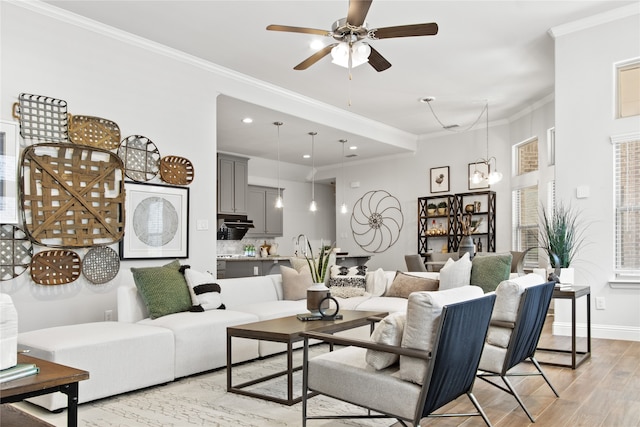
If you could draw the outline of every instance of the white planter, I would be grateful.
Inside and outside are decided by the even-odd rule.
[[[560,278],[561,284],[574,284],[574,268],[570,267],[566,268],[561,268],[560,271]]]

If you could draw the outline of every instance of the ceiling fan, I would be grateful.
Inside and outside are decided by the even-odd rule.
[[[311,28],[279,25],[268,25],[267,30],[319,35],[334,38],[337,42],[327,46],[312,55],[293,68],[297,70],[304,70],[331,53],[334,63],[346,67],[351,68],[367,62],[378,72],[388,69],[392,65],[380,53],[363,40],[368,39],[375,40],[404,37],[437,35],[438,25],[434,23],[427,23],[368,29],[365,19],[373,0],[350,0],[347,17],[334,22],[331,31]]]

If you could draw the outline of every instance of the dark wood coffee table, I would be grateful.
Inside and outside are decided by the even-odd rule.
[[[235,393],[263,399],[291,406],[301,401],[303,396],[293,397],[293,372],[300,370],[302,366],[293,367],[293,344],[304,339],[299,335],[303,332],[313,331],[333,334],[342,331],[372,324],[371,318],[385,317],[387,313],[382,312],[347,310],[341,310],[340,314],[344,317],[340,320],[325,320],[301,321],[295,315],[263,321],[240,325],[227,328],[227,391]],[[236,385],[232,384],[232,337],[254,339],[285,343],[287,347],[287,366],[285,370]],[[286,399],[255,392],[244,388],[279,377],[287,374],[287,397]]]
[[[6,382],[0,384],[0,403],[13,403],[21,401],[25,399],[58,391],[67,395],[68,401],[67,427],[77,427],[78,385],[79,381],[85,380],[89,378],[89,372],[73,368],[23,354],[18,354],[18,363],[31,363],[37,365],[40,369],[38,374]]]

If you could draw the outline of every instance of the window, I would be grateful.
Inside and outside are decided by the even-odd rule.
[[[514,164],[515,185],[512,192],[512,233],[513,239],[512,248],[517,251],[521,251],[538,246],[538,224],[539,220],[538,209],[538,190],[539,168],[538,138],[532,138],[514,146],[513,152]],[[527,253],[524,263],[525,267],[538,267],[538,249],[533,249]]]
[[[617,118],[622,118],[640,115],[640,61],[634,63],[618,66],[617,71]]]
[[[513,214],[512,224],[514,228],[513,233],[513,247],[520,251],[523,251],[529,248],[534,248],[538,246],[538,224],[539,220],[538,209],[538,187],[536,186],[527,187],[516,190],[512,192]],[[524,261],[525,266],[537,267],[538,263],[538,250],[534,249],[528,252]]]
[[[636,280],[640,279],[640,134],[611,138],[614,145],[615,171],[615,265],[614,270],[617,278],[632,277]]]
[[[516,149],[517,151],[517,168],[516,175],[522,175],[531,172],[538,171],[538,142],[537,138],[518,145]]]

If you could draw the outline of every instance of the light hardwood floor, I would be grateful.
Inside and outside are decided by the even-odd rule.
[[[512,378],[512,382],[528,409],[536,419],[536,423],[531,423],[512,396],[482,381],[475,381],[474,394],[495,427],[520,427],[524,426],[543,427],[581,426],[624,427],[640,426],[640,342],[614,340],[592,339],[592,357],[576,369],[542,365],[543,370],[560,395],[558,399],[540,376]],[[423,420],[420,426],[461,426],[468,427],[485,425],[480,417],[463,418],[432,418]],[[549,332],[553,316],[548,317],[539,347],[570,348],[568,337],[555,337]],[[446,412],[472,412],[474,408],[464,395],[444,408]],[[532,363],[524,363],[514,368],[513,372],[535,372]],[[550,360],[554,355],[540,351],[535,357],[539,360]],[[578,349],[586,348],[586,339],[578,340]]]

